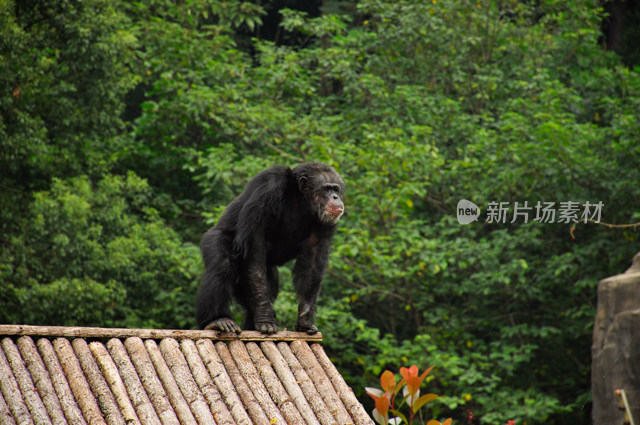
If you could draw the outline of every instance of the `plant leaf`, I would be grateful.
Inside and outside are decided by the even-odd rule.
[[[408,423],[406,416],[398,410],[396,409],[390,409],[389,412],[394,415],[398,417],[406,423]]]
[[[398,384],[397,383],[393,396],[397,395],[398,393],[403,387],[406,383],[406,382],[405,378],[402,378]]]
[[[416,412],[423,406],[427,403],[428,403],[438,398],[438,395],[431,393],[422,396],[417,399],[414,403],[413,408],[414,412]]]
[[[379,397],[383,395],[384,393],[384,391],[374,387],[365,387],[365,391],[368,392],[366,393],[373,397]]]
[[[382,374],[380,379],[381,385],[384,391],[391,393],[395,393],[394,392],[396,385],[395,375],[390,371],[389,370],[385,370]]]
[[[386,395],[389,393],[384,393],[383,396],[375,398],[375,404],[376,408],[381,415],[386,417],[388,414],[390,403],[389,399]]]
[[[422,375],[420,377],[421,380],[425,380],[424,379],[430,372],[433,368],[433,366],[430,367],[424,371]]]
[[[372,415],[375,421],[380,425],[387,425],[385,418],[376,410],[378,409],[374,409]]]

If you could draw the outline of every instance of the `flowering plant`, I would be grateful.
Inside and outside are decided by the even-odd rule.
[[[393,372],[385,369],[380,378],[380,382],[382,389],[371,387],[364,388],[370,396],[374,399],[376,408],[373,411],[373,417],[376,422],[381,425],[398,425],[403,422],[412,425],[417,412],[426,404],[436,399],[438,395],[430,393],[420,396],[420,387],[422,383],[431,371],[432,367],[428,368],[420,376],[418,366],[414,365],[409,368],[403,367],[399,368],[402,379],[396,383],[396,377]],[[449,418],[442,423],[436,420],[431,420],[425,425],[450,425],[453,419]],[[397,409],[406,404],[409,410],[409,417],[406,416]],[[402,397],[397,402],[397,396],[402,389]],[[390,418],[390,414],[395,415]]]

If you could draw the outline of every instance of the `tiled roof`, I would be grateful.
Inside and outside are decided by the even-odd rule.
[[[213,331],[180,331],[128,329],[79,328],[0,325],[0,424],[202,424],[288,424],[313,425],[374,424],[319,344],[321,337],[292,332],[281,332],[267,337],[257,332],[244,332],[238,337]]]

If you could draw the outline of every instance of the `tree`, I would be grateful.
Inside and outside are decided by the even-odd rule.
[[[55,179],[50,191],[36,192],[21,225],[22,232],[13,235],[10,246],[2,252],[2,289],[0,322],[15,323],[133,327],[193,328],[193,308],[201,263],[197,247],[190,244],[183,244],[175,232],[167,228],[152,205],[152,191],[145,181],[131,173],[127,177],[107,176],[93,185],[85,175],[65,181]]]

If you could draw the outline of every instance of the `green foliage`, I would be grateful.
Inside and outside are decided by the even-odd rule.
[[[93,186],[87,177],[80,176],[67,181],[55,180],[50,191],[36,193],[21,224],[22,232],[14,236],[10,248],[2,251],[0,277],[3,283],[0,322],[23,322],[41,324],[165,327],[190,328],[192,324],[192,308],[197,288],[197,277],[201,266],[197,248],[180,242],[178,235],[163,224],[152,205],[151,192],[146,182],[131,173],[126,177],[107,176]]]
[[[238,88],[233,81],[243,82],[242,76],[251,63],[247,54],[239,50],[231,29],[241,27],[253,28],[261,23],[262,7],[246,2],[231,1],[223,2],[214,1],[172,2],[160,0],[123,4],[131,22],[131,31],[136,37],[138,47],[128,64],[136,74],[138,86],[133,94],[144,93],[129,118],[133,121],[131,143],[121,152],[121,162],[127,169],[134,169],[154,185],[162,188],[169,197],[161,212],[179,229],[188,232],[193,230],[184,225],[185,215],[175,217],[182,211],[210,211],[213,207],[210,199],[204,199],[193,182],[195,171],[200,169],[197,157],[207,148],[216,148],[235,139],[237,129],[243,127],[249,113],[244,102],[239,102]],[[202,233],[200,229],[190,237],[195,240]],[[242,119],[236,117],[237,112],[242,114]],[[204,204],[197,208],[198,201]]]
[[[63,1],[55,3],[33,0],[20,1],[2,0],[0,4],[0,26],[2,30],[0,49],[0,138],[4,142],[0,154],[0,167],[13,184],[43,187],[51,176],[67,176],[82,172],[100,173],[105,170],[114,151],[116,137],[124,130],[119,115],[124,104],[122,94],[132,86],[124,63],[131,41],[131,33],[122,27],[122,17],[109,0],[95,0],[88,2]]]

